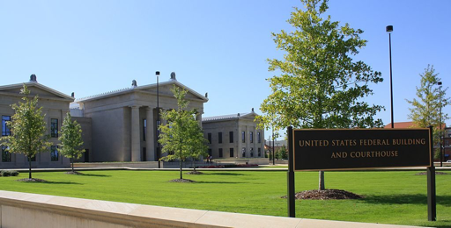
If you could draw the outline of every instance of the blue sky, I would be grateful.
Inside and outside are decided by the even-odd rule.
[[[271,93],[266,79],[276,74],[268,71],[267,58],[282,58],[284,53],[276,49],[271,33],[292,29],[286,21],[295,6],[303,8],[299,0],[211,0],[119,1],[113,0],[79,1],[0,1],[0,76],[2,85],[26,82],[33,73],[37,75],[38,82],[67,94],[74,92],[77,98],[83,97],[131,86],[131,80],[137,80],[138,85],[156,83],[155,71],[161,71],[160,81],[169,80],[170,72],[176,72],[179,81],[202,94],[208,92],[210,101],[204,106],[204,116],[212,116],[248,112],[254,107],[259,114],[260,103]],[[385,81],[373,87],[375,95],[366,99],[370,103],[384,105],[387,109],[377,115],[386,124],[390,123],[390,109],[388,35],[385,31],[386,25],[393,25],[392,42],[394,101],[395,122],[408,121],[409,105],[404,99],[414,99],[416,88],[420,83],[420,75],[429,64],[433,64],[445,88],[451,84],[450,53],[449,38],[451,34],[449,12],[451,1],[441,0],[416,1],[412,0],[330,0],[328,13],[333,20],[364,30],[362,37],[369,42],[354,59],[364,61],[375,70],[382,72]],[[451,108],[447,106],[443,111],[450,114]]]

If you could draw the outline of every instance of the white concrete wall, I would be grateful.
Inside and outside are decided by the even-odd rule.
[[[380,227],[391,228],[408,226],[403,226],[372,224],[306,219],[254,215],[222,212],[187,209],[123,203],[44,195],[4,191],[0,191],[0,228],[21,228],[25,227],[32,228],[57,228],[61,227],[70,228],[100,228],[157,227],[161,228],[168,227],[188,227],[195,228],[200,227],[204,228],[213,227],[259,227],[264,228],[285,227],[290,228],[311,227],[337,228],[344,227],[353,228],[362,227],[373,228]]]

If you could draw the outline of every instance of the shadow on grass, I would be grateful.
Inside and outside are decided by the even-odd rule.
[[[67,184],[78,185],[82,185],[84,184],[75,182],[61,181],[49,181],[47,182],[42,183],[45,184]]]
[[[81,176],[92,177],[111,177],[111,175],[96,174],[90,174],[80,173],[77,175]]]
[[[361,200],[368,203],[377,204],[418,204],[427,205],[427,195],[425,194],[400,194],[396,195],[383,195],[385,196],[376,195],[364,196],[364,198],[359,200]],[[442,205],[446,207],[451,207],[451,196],[436,196],[436,201],[438,205]]]
[[[242,184],[247,182],[233,182],[217,181],[197,181],[194,183],[199,184]]]
[[[220,173],[205,173],[202,175],[211,175],[226,176],[242,176],[246,174],[238,173],[234,173],[222,172]]]
[[[424,226],[430,225],[428,226],[432,226],[438,228],[448,228],[451,226],[447,224],[450,224],[451,220],[443,220],[439,219],[436,221],[438,221],[446,224],[442,225],[433,224],[434,223],[436,222],[432,222],[432,223],[431,225],[427,224],[427,225]]]
[[[65,181],[46,181],[44,182],[25,182],[23,183],[38,184],[47,184],[51,185],[53,184],[57,185],[61,184],[74,185],[84,185],[81,183]]]
[[[445,223],[447,223],[443,225],[439,225],[433,224],[428,226],[432,226],[438,228],[448,228],[451,226],[447,224],[450,224],[451,224],[450,221],[451,223],[451,220],[444,220],[438,219],[439,222]],[[433,221],[432,223],[434,223]]]

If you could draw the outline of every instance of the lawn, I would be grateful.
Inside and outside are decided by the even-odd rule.
[[[5,190],[74,197],[112,201],[186,208],[244,213],[266,215],[287,216],[287,200],[280,198],[286,194],[286,172],[274,171],[208,171],[201,175],[184,175],[184,177],[196,181],[195,183],[181,183],[167,182],[178,177],[179,173],[175,171],[84,171],[82,175],[68,175],[62,172],[34,172],[33,177],[50,181],[46,183],[39,183],[19,182],[14,180],[27,177],[27,173],[22,173],[17,177],[0,177],[0,189]],[[335,220],[391,224],[398,224],[443,227],[451,227],[451,172],[445,172],[449,175],[437,175],[437,222],[427,222],[426,175],[417,175],[415,171],[391,172],[387,171],[371,172],[325,172],[326,188],[342,189],[364,196],[361,200],[332,200],[328,201],[306,200],[296,201],[296,217]],[[315,189],[318,184],[318,172],[296,172],[296,191]]]

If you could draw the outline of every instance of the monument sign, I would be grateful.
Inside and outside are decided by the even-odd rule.
[[[294,171],[321,170],[346,170],[391,167],[427,167],[427,187],[428,221],[436,221],[436,200],[435,177],[435,169],[432,156],[432,127],[416,129],[301,129],[293,130],[291,126],[287,128],[289,159],[287,177],[287,189],[288,217],[295,217],[295,179]]]
[[[294,130],[293,138],[294,158],[294,171],[315,170],[331,170],[390,167],[431,167],[431,143],[429,128],[423,129],[343,129],[339,130],[327,129],[316,129]]]

